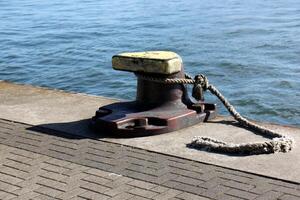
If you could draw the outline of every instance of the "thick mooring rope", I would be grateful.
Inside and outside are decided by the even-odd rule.
[[[264,154],[280,152],[287,152],[291,151],[293,144],[293,139],[278,133],[272,130],[265,128],[254,123],[241,116],[223,95],[219,92],[217,88],[211,84],[209,84],[208,79],[203,75],[197,75],[194,79],[190,76],[186,74],[184,78],[167,78],[165,79],[138,74],[138,77],[147,80],[167,84],[194,84],[193,93],[193,97],[198,100],[203,100],[203,91],[209,90],[213,94],[220,100],[232,116],[245,128],[253,130],[261,135],[272,139],[268,141],[262,142],[244,143],[238,144],[228,143],[215,139],[203,136],[198,136],[194,137],[192,141],[188,146],[194,148],[223,153],[252,154]]]

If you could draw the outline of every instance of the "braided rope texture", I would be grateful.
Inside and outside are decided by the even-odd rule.
[[[245,143],[237,144],[224,142],[213,138],[202,136],[197,136],[193,138],[191,143],[186,146],[190,147],[210,151],[222,153],[239,154],[247,155],[260,154],[267,154],[281,152],[288,152],[292,150],[294,142],[292,138],[288,137],[269,129],[256,124],[248,120],[240,115],[236,110],[229,102],[219,91],[216,87],[209,83],[207,78],[203,75],[198,75],[193,79],[190,75],[185,74],[185,78],[172,78],[174,79],[167,78],[163,79],[163,78],[152,77],[147,75],[138,74],[138,77],[146,80],[166,84],[193,84],[195,88],[200,88],[204,90],[204,91],[208,90],[220,100],[228,111],[240,125],[257,133],[263,136],[272,139],[264,142],[259,142]]]

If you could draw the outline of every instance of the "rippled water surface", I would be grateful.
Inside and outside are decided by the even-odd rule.
[[[186,71],[191,74],[204,73],[209,77],[210,82],[217,86],[242,114],[253,119],[300,126],[300,0],[294,0],[242,1],[238,0],[230,1],[224,0],[220,1],[176,0],[169,1],[147,0],[67,0],[63,1],[55,0],[10,0],[0,2],[0,79],[23,83],[125,99],[133,99],[135,95],[135,77],[129,73],[113,71],[111,67],[111,56],[123,51],[168,50],[174,51],[181,55],[184,61]],[[209,96],[208,100],[218,102],[215,98]],[[226,113],[220,105],[222,115]]]

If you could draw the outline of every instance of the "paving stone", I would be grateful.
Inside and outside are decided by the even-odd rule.
[[[176,174],[182,176],[188,177],[201,180],[202,179],[200,179],[203,174],[204,173],[202,173],[191,171],[186,170],[177,168],[168,168],[169,171],[171,171],[171,173]]]
[[[33,191],[28,191],[30,192],[27,192],[23,194],[16,197],[12,198],[12,200],[29,200],[33,199],[38,196],[39,196],[41,195]]]
[[[42,168],[43,169],[47,171],[56,173],[61,174],[64,170],[65,172],[65,168],[60,166],[56,166],[52,164],[46,164],[48,165]]]
[[[26,158],[30,159],[28,160],[29,162],[33,160],[34,159],[41,157],[42,157],[42,155],[36,154],[32,154],[31,152],[20,149],[17,149],[17,151],[11,151],[10,153],[14,155],[20,156]],[[19,162],[21,159],[18,159]]]
[[[111,174],[106,172],[105,172],[101,170],[93,168],[89,168],[89,169],[84,172],[84,173],[100,177],[107,179],[114,180],[120,178],[120,176],[109,175]]]
[[[45,169],[42,169],[43,173],[42,172],[39,176],[43,178],[46,178],[52,180],[60,181],[65,179],[66,177],[67,179],[67,176],[62,174],[52,172],[44,170]]]
[[[18,183],[18,186],[21,187],[21,188],[14,191],[12,192],[20,196],[22,196],[27,193],[33,191],[38,188],[41,187],[41,186],[37,184],[37,180],[41,178],[39,177],[31,177],[33,178],[24,181],[20,183]]]
[[[65,192],[60,195],[57,196],[57,198],[62,199],[67,199],[78,198],[78,195],[85,193],[86,191],[85,189],[77,187],[75,187]]]
[[[297,184],[284,181],[271,179],[268,179],[268,184],[269,182],[272,186],[273,185],[281,186],[293,189],[300,189],[300,183]],[[260,178],[258,177],[254,178],[256,179]],[[265,182],[265,179],[264,180]]]
[[[86,191],[86,192],[79,195],[77,196],[80,197],[87,199],[98,199],[105,200],[110,198],[110,197],[103,194],[91,191]]]
[[[61,192],[65,192],[66,190],[66,183],[64,183],[48,179],[44,178],[42,178],[40,177],[37,181],[37,183],[38,185],[47,187],[55,189],[61,191]]]
[[[11,199],[17,197],[17,196],[11,193],[4,191],[0,191],[0,199],[2,200]]]
[[[176,196],[176,198],[184,200],[208,200],[210,199],[202,196],[201,196],[188,193],[184,192],[185,193],[182,193]]]
[[[284,195],[279,198],[279,200],[300,200],[300,197],[298,196],[291,195],[287,194]]]
[[[215,198],[218,200],[241,200],[241,198],[239,197],[237,197],[225,194],[220,194],[222,195],[219,195]]]
[[[182,183],[178,183],[178,184],[174,186],[174,190],[175,189],[187,192],[194,194],[200,195],[201,194],[205,192],[206,190],[200,187],[195,186],[191,185],[189,185]]]
[[[19,188],[19,186],[4,182],[0,181],[0,191],[2,191],[11,192],[21,188],[20,186]]]
[[[278,199],[281,195],[282,197],[283,193],[274,191],[271,191],[267,192],[255,199],[258,200],[269,200]]]
[[[223,173],[215,171],[212,171],[205,173],[201,175],[202,176],[198,178],[204,181],[208,181],[215,178],[220,177],[222,174],[223,176]]]
[[[254,181],[253,183],[253,187],[254,186],[250,191],[250,192],[258,194],[263,194],[274,189],[274,185],[272,185],[266,182],[257,182],[256,185]]]
[[[233,188],[239,189],[241,190],[248,191],[252,189],[253,188],[255,187],[252,185],[247,184],[238,182],[231,180],[230,181],[224,182],[223,181],[222,185],[227,186]]]
[[[133,200],[131,199],[135,196],[134,195],[127,193],[122,193],[120,194],[115,196],[109,199],[112,200],[126,200],[130,199]]]
[[[129,170],[126,170],[122,171],[122,174],[125,176],[132,177],[130,178],[141,180],[147,180],[149,182],[154,182],[157,178],[154,176],[142,173],[142,172],[133,171]]]
[[[207,181],[204,181],[200,186],[204,188],[208,188],[206,189],[212,188],[218,185],[220,185],[225,182],[228,181],[223,179],[222,179],[218,177],[211,179]]]
[[[133,181],[133,179],[131,178],[126,177],[122,176],[118,178],[113,180],[113,181],[105,183],[105,187],[106,186],[110,188],[115,188],[128,183],[129,182]]]
[[[217,186],[210,188],[202,193],[200,194],[206,197],[212,198],[216,198],[218,195],[222,194],[227,191],[231,189],[222,185],[217,185]]]
[[[151,200],[149,198],[145,198],[140,196],[132,196],[134,197],[130,198],[130,200]]]
[[[169,199],[175,197],[180,194],[184,192],[172,189],[170,189],[166,191],[157,195],[158,196],[154,196],[153,199],[158,200],[164,200]]]
[[[88,169],[86,166],[75,165],[77,166],[76,168],[63,170],[61,173],[62,174],[66,176],[76,176],[77,174],[82,172]]]
[[[109,196],[114,197],[120,194],[125,193],[134,188],[135,187],[128,185],[124,184],[118,187],[112,188],[111,189],[106,191],[105,193],[104,191],[104,194]]]
[[[99,184],[97,184],[90,182],[86,182],[79,187],[90,191],[101,193],[104,194],[104,192],[109,190],[110,188],[107,187]]]
[[[249,199],[249,200],[257,198],[257,195],[252,193],[236,189],[231,189],[225,192],[225,193],[230,195],[233,196],[244,199]]]
[[[20,182],[25,181],[22,179],[18,178],[11,175],[5,174],[0,171],[0,181],[13,184],[15,185]]]
[[[34,197],[33,200],[59,200],[59,199],[54,197],[50,197],[46,195],[40,195],[42,194],[39,195]]]
[[[167,180],[169,181],[164,182],[162,185],[169,188],[176,188],[178,184],[179,185],[181,183],[177,182],[176,182],[172,180]]]
[[[86,198],[81,198],[83,197],[74,196],[76,197],[73,197],[67,200],[86,200]]]
[[[171,172],[169,173],[165,173],[165,174],[154,179],[153,182],[157,184],[165,184],[166,182],[170,182],[171,180],[175,180],[178,176],[179,175],[173,174]],[[171,181],[173,182],[175,181]]]
[[[247,183],[246,184],[250,182],[251,182],[252,178],[241,176],[237,174],[229,173],[224,173],[220,174],[220,177],[226,179],[235,181],[243,183]]]
[[[158,185],[159,186],[154,186],[156,187],[149,189],[152,191],[159,193],[163,193],[168,190],[169,190],[169,188]]]
[[[34,192],[44,195],[51,197],[55,197],[60,195],[64,192],[53,188],[52,188],[45,186],[40,186],[40,187],[34,190]]]
[[[57,140],[53,143],[51,143],[49,144],[57,147],[66,148],[72,151],[73,151],[77,150],[79,146],[77,146],[79,145],[75,143],[71,143],[67,141]]]
[[[63,167],[63,168],[65,167],[66,169],[70,169],[69,166],[70,164],[74,164],[72,163],[64,160],[60,160],[52,158],[50,159],[49,159],[43,163],[50,164],[56,166]]]
[[[158,193],[148,190],[147,190],[140,188],[134,188],[130,190],[129,189],[128,193],[131,194],[139,196],[146,198],[151,198],[157,195]]]
[[[212,171],[218,171],[217,169],[219,168],[216,166],[212,166],[212,165],[199,162],[195,161],[191,161],[191,165],[197,167],[201,169],[202,173],[206,173]],[[223,167],[222,169],[224,169]]]
[[[31,166],[31,163],[33,159],[31,158],[25,157],[21,155],[16,154],[13,152],[12,152],[9,158],[9,159],[23,164],[27,164],[27,165]]]
[[[102,184],[106,184],[112,181],[112,180],[104,178],[99,176],[91,175],[87,175],[83,177],[82,178],[82,179],[80,180],[94,183],[98,184],[96,183]]]
[[[189,177],[179,176],[175,179],[174,180],[174,181],[187,184],[189,185],[200,186],[204,183],[204,181],[197,179],[191,178]]]
[[[132,181],[126,184],[137,187],[144,189],[148,189],[149,190],[155,187],[157,185],[150,183],[138,180],[133,180],[135,181]]]
[[[296,189],[292,189],[287,187],[281,186],[279,186],[274,189],[274,190],[288,194],[290,194],[295,196],[300,197],[300,191]]]

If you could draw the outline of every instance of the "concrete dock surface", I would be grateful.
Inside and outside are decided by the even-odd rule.
[[[235,143],[254,141],[262,141],[266,139],[240,127],[229,117],[219,117],[214,120],[174,132],[155,136],[135,138],[113,138],[102,132],[95,133],[88,128],[89,120],[98,108],[119,100],[83,94],[68,93],[63,91],[16,84],[0,81],[0,199],[152,199],[300,199],[300,128],[263,123],[260,124],[294,138],[295,146],[291,152],[285,153],[245,156],[236,156],[203,151],[187,148],[186,144],[190,142],[193,136],[208,136]]]

